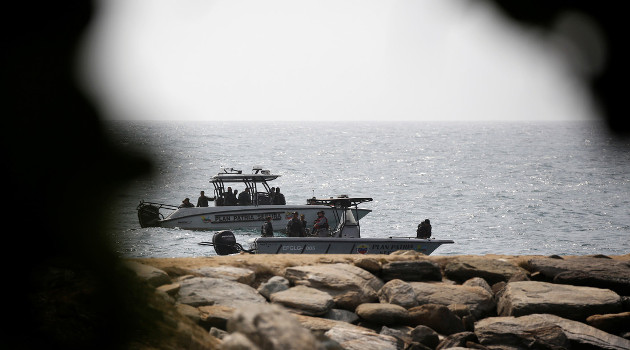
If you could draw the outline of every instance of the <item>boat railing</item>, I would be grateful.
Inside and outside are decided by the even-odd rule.
[[[177,210],[179,207],[175,205],[166,204],[164,203],[150,202],[141,200],[137,208],[139,209],[140,208],[143,206],[147,205],[151,205],[157,207],[158,209],[162,209],[163,208],[169,210]]]
[[[332,206],[336,208],[345,209],[354,207],[355,208],[360,204],[371,201],[374,199],[365,197],[359,198],[355,197],[339,196],[341,197],[319,198],[314,197],[308,200],[307,204],[312,204],[327,205]]]

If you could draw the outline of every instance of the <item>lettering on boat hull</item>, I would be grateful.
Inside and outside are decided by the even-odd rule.
[[[279,212],[275,212],[271,213],[266,213],[244,214],[218,215],[214,215],[214,220],[207,220],[213,223],[238,222],[264,221],[267,216],[269,216],[274,220],[282,220],[283,213]],[[207,219],[204,216],[203,220],[205,223]]]
[[[281,250],[285,252],[289,251],[300,252],[304,251],[305,252],[315,251],[317,247],[310,245],[283,245],[281,249]]]

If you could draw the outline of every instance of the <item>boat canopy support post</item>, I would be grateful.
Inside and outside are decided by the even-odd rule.
[[[219,198],[225,194],[225,183],[231,183],[244,184],[246,189],[248,189],[252,198],[252,204],[255,206],[272,203],[266,203],[271,197],[271,189],[267,182],[267,181],[276,179],[281,176],[272,174],[267,170],[262,169],[260,166],[254,166],[252,174],[242,174],[242,170],[237,170],[233,168],[222,168],[222,172],[215,176],[213,176],[210,182],[213,184],[216,198]],[[258,192],[258,184],[262,184],[264,191]]]
[[[219,180],[215,181],[212,181],[213,187],[214,185],[215,200],[220,198],[223,194],[225,191],[223,181]]]

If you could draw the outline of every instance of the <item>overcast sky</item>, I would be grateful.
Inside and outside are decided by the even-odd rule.
[[[504,19],[483,1],[437,0],[355,0],[302,0],[201,0],[183,1],[157,0],[104,0],[97,3],[97,16],[85,41],[86,84],[109,119],[255,120],[416,121],[430,120],[580,120],[592,117],[593,109],[585,89],[577,82],[559,50],[558,40],[534,31],[525,31]]]

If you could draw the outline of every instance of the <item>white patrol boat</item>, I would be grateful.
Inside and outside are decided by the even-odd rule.
[[[214,197],[209,207],[195,207],[181,208],[177,206],[160,203],[141,201],[137,208],[140,227],[153,227],[176,228],[194,230],[231,230],[246,229],[259,230],[267,217],[271,217],[274,231],[284,232],[286,223],[292,216],[293,211],[305,215],[305,219],[311,226],[317,217],[318,212],[323,211],[333,227],[339,224],[333,217],[333,208],[329,205],[314,202],[313,198],[307,199],[306,203],[301,205],[287,204],[272,204],[271,199],[274,194],[268,182],[276,179],[282,175],[272,173],[259,166],[254,166],[251,174],[245,174],[240,170],[229,168],[224,168],[210,180],[214,187]],[[249,192],[251,200],[251,205],[220,205],[226,193],[226,188],[235,186],[234,184],[243,185]],[[370,213],[371,209],[357,208],[356,215],[361,218]]]
[[[333,208],[334,220],[337,224],[335,229],[314,233],[310,236],[304,237],[265,237],[253,238],[249,240],[249,249],[243,248],[241,244],[237,243],[234,234],[230,231],[221,231],[214,234],[212,242],[200,242],[199,244],[213,246],[218,255],[226,255],[244,252],[260,254],[388,254],[400,250],[412,250],[429,255],[441,245],[455,243],[451,240],[424,239],[413,237],[361,238],[359,221],[357,217],[359,210],[357,206],[362,203],[372,201],[372,198],[345,198],[312,199],[312,202]]]

